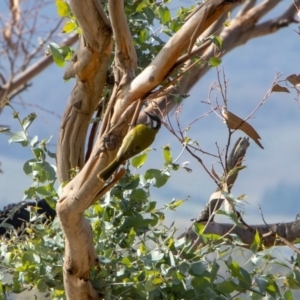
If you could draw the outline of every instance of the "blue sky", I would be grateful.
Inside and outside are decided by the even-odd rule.
[[[246,220],[250,223],[262,223],[258,203],[262,207],[267,222],[291,221],[296,217],[300,188],[299,168],[300,164],[300,103],[294,100],[295,94],[278,93],[271,96],[249,121],[261,136],[264,151],[252,142],[248,151],[245,163],[247,167],[240,175],[232,192],[236,196],[247,194],[247,204],[243,207],[246,213]],[[271,85],[276,73],[283,73],[282,79],[293,73],[299,73],[299,37],[295,32],[297,25],[283,29],[275,34],[254,40],[234,50],[224,57],[222,65],[228,80],[228,105],[230,110],[241,117],[246,117],[262,99]],[[22,100],[16,99],[13,104],[23,117],[34,111],[39,116],[29,131],[30,135],[38,135],[41,140],[53,135],[51,150],[54,152],[62,113],[75,81],[64,82],[62,78],[64,70],[53,65],[32,81],[34,85],[21,95]],[[167,212],[167,221],[176,219],[180,228],[184,229],[190,225],[189,220],[199,214],[211,193],[215,191],[215,185],[193,158],[185,153],[179,158],[178,163],[189,161],[193,172],[189,174],[182,169],[173,173],[166,187],[160,189],[152,188],[152,196],[161,206],[174,198],[178,199],[190,196],[188,202],[176,212]],[[0,207],[8,203],[21,201],[23,194],[23,190],[29,186],[31,181],[22,171],[24,161],[31,158],[31,153],[17,144],[8,145],[8,136],[0,134],[0,159],[4,173],[0,175]],[[227,129],[223,122],[214,115],[210,115],[194,124],[189,133],[191,138],[196,139],[203,148],[215,152],[215,142],[223,149],[227,139]],[[193,89],[184,104],[181,116],[182,125],[185,125],[208,110],[207,106],[200,102],[207,98],[211,83],[217,81],[216,70],[212,69]],[[162,129],[153,146],[157,150],[151,153],[145,168],[163,168],[162,147],[168,143],[172,147],[174,158],[181,152],[181,147],[176,139],[169,134],[166,130]],[[17,123],[12,118],[10,109],[6,107],[0,117],[0,123],[10,125],[13,131],[20,130]],[[215,161],[202,156],[209,168]],[[286,6],[288,1],[282,1],[276,13]],[[240,136],[245,136],[240,132],[235,132],[233,142]],[[28,104],[22,106],[21,101]],[[43,111],[37,107],[44,107]]]

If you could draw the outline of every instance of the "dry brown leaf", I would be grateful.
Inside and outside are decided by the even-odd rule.
[[[222,109],[222,114],[229,129],[236,130],[238,129],[243,131],[246,134],[252,139],[253,139],[256,144],[263,149],[264,149],[259,140],[260,139],[261,139],[259,135],[251,125],[242,119],[230,112],[225,109]]]
[[[289,76],[285,79],[288,81],[293,85],[296,86],[300,86],[300,75],[293,74]]]
[[[289,92],[288,88],[278,85],[280,84],[275,84],[272,88],[272,92],[285,92],[290,93],[290,90]]]

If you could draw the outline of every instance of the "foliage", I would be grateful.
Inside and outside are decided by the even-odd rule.
[[[86,211],[86,216],[92,226],[100,268],[95,267],[92,272],[93,285],[104,294],[105,299],[239,299],[246,297],[253,299],[261,299],[267,297],[271,299],[293,299],[292,290],[300,289],[299,255],[289,264],[282,263],[269,251],[258,252],[264,245],[258,232],[252,244],[247,263],[242,266],[237,257],[243,255],[238,237],[228,234],[224,237],[204,233],[204,225],[195,223],[193,229],[198,238],[195,244],[185,236],[176,239],[177,230],[174,224],[168,226],[164,224],[164,210],[177,209],[186,201],[181,199],[173,200],[163,208],[157,208],[157,202],[151,198],[151,189],[164,187],[173,172],[186,167],[174,161],[170,145],[166,145],[163,150],[164,164],[162,170],[149,169],[143,174],[131,175],[130,170],[106,196]],[[12,275],[10,280],[0,282],[0,299],[10,292],[19,293],[29,285],[35,286],[41,292],[50,291],[53,299],[64,299],[62,272],[64,245],[63,236],[56,219],[52,224],[44,224],[32,210],[31,224],[26,224],[26,228],[21,229],[23,234],[16,235],[12,230],[10,238],[2,237],[1,246],[1,264],[4,272]],[[140,71],[151,62],[164,44],[165,37],[170,36],[181,27],[190,9],[181,8],[173,19],[165,1],[139,0],[141,1],[126,1],[125,10],[138,56]],[[49,163],[47,159],[56,157],[47,148],[50,139],[39,141],[37,136],[30,138],[27,130],[36,116],[34,112],[22,120],[13,108],[13,117],[19,121],[22,131],[15,133],[11,133],[10,142],[15,142],[31,149],[33,158],[26,162],[23,169],[25,174],[32,177],[33,183],[24,193],[24,200],[44,198],[53,206],[58,197],[55,166]],[[63,30],[66,34],[75,31],[80,33],[76,20],[67,3],[61,0],[56,0],[58,15],[67,19]],[[72,57],[73,49],[50,43],[49,48],[56,64],[61,67]],[[146,151],[131,160],[132,167],[139,168],[147,162],[148,151]],[[221,63],[221,59],[213,56],[207,63],[214,67]],[[222,40],[217,36],[209,37],[218,48],[222,48]],[[241,226],[235,215],[219,211],[218,214],[227,214],[236,226]],[[284,275],[274,270],[276,265],[286,270]],[[159,29],[154,30],[154,24],[160,24]],[[236,201],[232,195],[227,195],[232,201]]]
[[[246,295],[251,299],[263,299],[267,294],[270,299],[293,299],[292,291],[300,288],[299,281],[300,271],[298,265],[300,257],[293,258],[293,264],[281,263],[270,251],[257,252],[262,246],[261,237],[256,234],[247,263],[243,265],[236,259],[243,254],[240,247],[240,241],[236,236],[228,234],[226,238],[215,235],[203,234],[205,225],[194,223],[194,231],[198,236],[198,242],[194,243],[185,236],[175,238],[177,231],[174,225],[168,226],[164,225],[164,209],[177,209],[186,201],[182,200],[173,200],[162,209],[158,209],[156,201],[152,199],[150,193],[153,186],[160,187],[165,185],[172,172],[174,163],[170,146],[166,145],[163,150],[165,161],[164,174],[166,179],[161,181],[162,173],[158,170],[147,170],[144,175],[132,175],[128,172],[112,190],[101,200],[86,211],[86,216],[92,226],[100,267],[92,270],[93,285],[104,294],[104,299],[241,299]],[[28,224],[18,236],[14,232],[10,232],[10,238],[2,237],[1,246],[1,263],[4,273],[10,273],[12,279],[0,282],[0,288],[2,300],[8,292],[18,293],[30,286],[34,286],[41,292],[51,291],[52,299],[64,299],[63,285],[61,269],[64,246],[63,236],[56,219],[52,224],[44,224],[32,209],[32,223]],[[32,176],[34,183],[25,193],[25,199],[33,199],[46,195],[48,200],[58,199],[53,187],[53,171],[45,159],[48,152],[44,142],[37,144],[37,137],[29,139],[27,130],[33,119],[33,113],[21,120],[14,109],[13,116],[21,123],[22,131],[12,135],[9,140],[31,148],[34,158],[25,164],[25,173]],[[140,166],[146,162],[147,154],[145,153],[134,159],[136,166]],[[285,276],[276,271],[276,266],[286,269]],[[46,181],[51,188],[43,188]]]
[[[3,272],[11,275],[11,281],[1,283],[1,290],[3,294],[11,292],[18,293],[22,291],[28,284],[36,286],[41,291],[46,291],[51,287],[55,287],[55,290],[63,290],[61,268],[64,242],[62,233],[56,219],[50,229],[50,224],[44,223],[43,216],[38,215],[34,206],[30,211],[30,219],[31,223],[25,224],[24,228],[20,228],[19,232],[11,231],[8,236],[1,237],[1,264],[5,271]],[[15,133],[5,130],[5,132],[10,134],[9,143],[18,143],[25,147],[29,147],[33,155],[33,158],[25,162],[23,168],[24,173],[32,178],[33,182],[31,186],[24,191],[24,196],[23,200],[37,200],[41,198],[46,199],[51,206],[55,209],[55,202],[58,198],[55,185],[56,177],[56,170],[55,166],[49,163],[47,158],[54,158],[55,154],[51,153],[47,148],[47,144],[52,138],[39,141],[37,136],[30,138],[27,130],[37,116],[33,112],[23,119],[19,118],[19,114],[10,104],[6,104],[13,110],[13,118],[17,120],[22,130]],[[5,226],[9,228],[5,223],[0,226]]]
[[[31,211],[31,216],[32,224],[25,224],[26,227],[18,237],[14,232],[9,233],[11,238],[1,237],[1,256],[2,274],[7,276],[9,274],[10,279],[1,280],[1,294],[0,299],[12,292],[19,293],[31,286],[35,286],[40,292],[46,292],[52,289],[52,295],[59,295],[63,294],[62,267],[62,261],[64,245],[64,241],[62,233],[56,220],[50,228],[49,224],[43,224],[41,218],[37,219],[35,211]]]
[[[19,114],[10,104],[6,104],[11,107],[13,111],[13,118],[17,119],[22,129],[21,131],[14,133],[10,133],[8,129],[6,132],[10,134],[9,143],[18,143],[25,147],[29,147],[34,157],[24,163],[23,169],[26,175],[31,176],[33,183],[30,188],[24,191],[24,200],[29,199],[37,199],[41,197],[57,198],[57,193],[54,185],[57,178],[56,175],[56,169],[55,165],[50,165],[46,159],[48,155],[51,158],[55,158],[55,154],[51,152],[47,149],[47,144],[50,142],[51,138],[39,141],[37,136],[30,138],[28,134],[28,129],[36,117],[35,112],[20,120]]]

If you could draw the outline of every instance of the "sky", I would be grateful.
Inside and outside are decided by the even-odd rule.
[[[245,162],[246,168],[240,174],[232,191],[235,197],[246,193],[247,199],[242,209],[245,213],[245,221],[251,224],[262,223],[261,212],[257,206],[260,205],[267,222],[285,222],[294,220],[298,212],[294,209],[298,206],[300,187],[299,169],[300,163],[300,103],[293,98],[297,95],[293,92],[272,94],[266,102],[249,121],[262,138],[263,151],[251,140]],[[282,73],[282,79],[293,73],[299,74],[299,37],[296,32],[297,28],[296,24],[272,35],[253,40],[223,56],[222,67],[228,81],[228,104],[229,110],[241,117],[247,117],[263,98],[278,73]],[[62,78],[65,69],[52,65],[32,81],[33,85],[21,95],[21,99],[14,99],[13,105],[23,118],[33,111],[39,116],[28,131],[31,136],[38,135],[40,140],[53,136],[50,150],[55,151],[61,116],[74,83],[73,79],[65,83]],[[189,199],[186,203],[175,211],[166,211],[167,223],[175,220],[178,228],[182,231],[191,225],[190,219],[198,217],[210,195],[217,187],[194,158],[184,151],[176,163],[189,162],[189,166],[194,172],[188,173],[182,169],[173,172],[165,188],[151,188],[153,200],[158,202],[159,208],[173,199]],[[24,189],[30,187],[31,181],[22,171],[24,161],[32,158],[30,151],[17,144],[8,144],[8,136],[0,133],[0,158],[3,174],[0,174],[0,208],[9,203],[22,201]],[[188,133],[191,138],[197,140],[203,149],[216,152],[216,141],[223,150],[227,140],[227,129],[224,123],[212,113],[195,123]],[[216,69],[212,69],[192,90],[190,96],[183,104],[181,116],[182,127],[209,110],[207,105],[201,103],[207,99],[210,85],[217,80]],[[168,143],[173,151],[173,157],[177,157],[182,152],[182,148],[178,141],[163,128],[158,135],[153,146],[157,151],[150,152],[150,158],[143,169],[163,167],[162,147]],[[12,131],[21,130],[12,116],[12,111],[6,107],[0,116],[0,123],[11,127]],[[210,170],[212,163],[216,169],[220,170],[216,161],[201,155]],[[275,16],[288,5],[289,1],[282,1],[275,12]],[[233,142],[244,133],[236,131]],[[181,6],[187,1],[179,1]],[[174,114],[170,118],[174,120]]]

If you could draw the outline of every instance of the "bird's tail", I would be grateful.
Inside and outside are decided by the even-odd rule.
[[[120,162],[119,162],[115,159],[105,168],[99,173],[97,177],[102,181],[104,182],[108,180],[117,169],[120,165]]]

